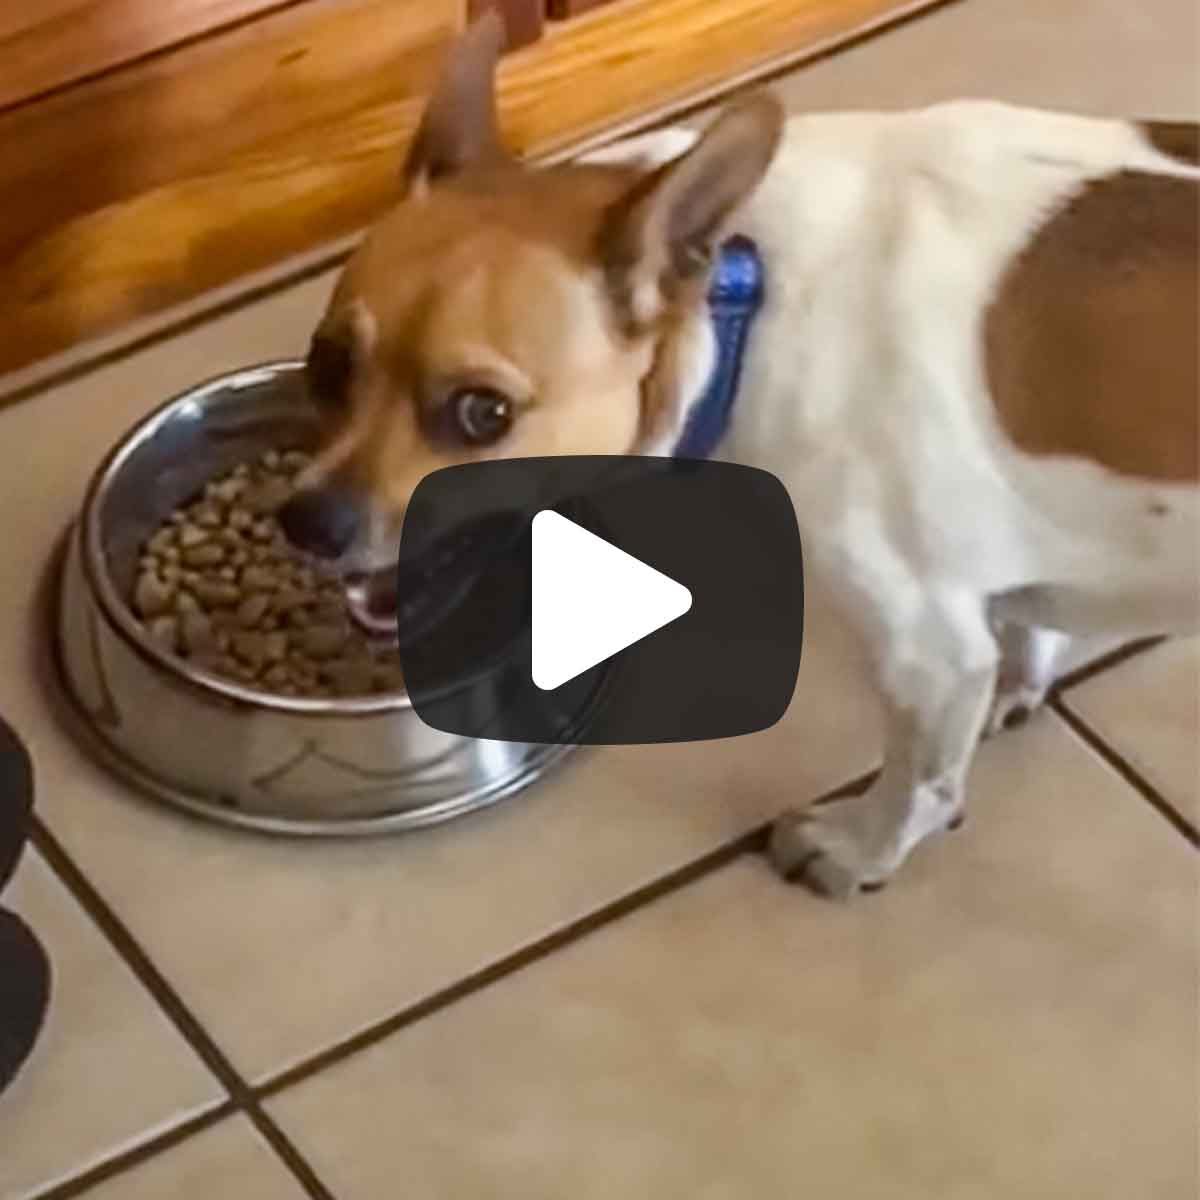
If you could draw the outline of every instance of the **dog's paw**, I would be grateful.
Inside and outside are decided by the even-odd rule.
[[[773,824],[767,850],[768,858],[776,872],[787,882],[803,885],[815,893],[826,898],[845,901],[860,892],[880,890],[886,884],[894,868],[870,860],[856,845],[853,834],[843,827],[844,822],[830,817],[829,807],[790,811],[781,815]]]
[[[802,884],[821,896],[844,901],[859,893],[877,891],[886,885],[916,846],[929,837],[961,827],[964,819],[963,795],[959,778],[948,776],[918,786],[902,806],[878,790],[879,785],[863,794],[830,803],[785,812],[774,822],[768,842],[767,855],[776,872],[789,882]]]

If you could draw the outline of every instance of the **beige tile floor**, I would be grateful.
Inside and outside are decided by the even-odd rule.
[[[209,1198],[452,1196],[742,1197],[815,1191],[859,1197],[1196,1195],[1196,859],[1181,821],[1200,819],[1196,697],[1200,666],[1196,642],[1161,647],[1078,684],[1026,731],[986,746],[973,785],[975,820],[959,835],[927,848],[887,893],[843,912],[777,885],[754,856],[728,853],[660,899],[613,909],[615,902],[752,829],[785,803],[813,798],[873,765],[878,745],[872,707],[844,633],[820,596],[813,599],[797,703],[775,731],[733,743],[581,753],[554,778],[491,815],[402,841],[306,847],[214,831],[148,807],[91,766],[62,734],[33,665],[38,641],[33,580],[103,447],[165,394],[229,367],[300,351],[329,282],[318,278],[114,362],[0,414],[0,508],[14,524],[0,549],[0,709],[32,745],[49,853],[102,918],[94,923],[40,856],[30,855],[6,899],[39,928],[58,969],[48,1033],[18,1085],[0,1100],[0,1197]],[[967,0],[779,82],[793,107],[895,106],[959,94],[985,94],[1085,110],[1195,116],[1200,110],[1196,10],[1183,0]],[[538,940],[601,911],[612,920],[563,946]],[[493,963],[513,969],[452,1004],[453,988]]]

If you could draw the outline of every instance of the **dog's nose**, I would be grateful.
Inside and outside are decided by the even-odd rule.
[[[338,486],[317,489],[300,491],[279,510],[277,518],[288,540],[297,548],[322,558],[335,559],[347,551],[355,540],[362,523],[362,512],[354,496]]]

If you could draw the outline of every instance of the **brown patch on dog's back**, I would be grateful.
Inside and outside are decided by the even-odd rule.
[[[1001,427],[1016,446],[1030,455],[1075,455],[1127,476],[1186,483],[1200,478],[1200,372],[1197,352],[1200,215],[1196,182],[1174,177],[1127,171],[1095,181],[1045,224],[1007,272],[984,322],[986,374]]]
[[[1146,121],[1139,123],[1139,127],[1152,146],[1158,151],[1187,165],[1200,165],[1200,124],[1193,122],[1178,122]]]

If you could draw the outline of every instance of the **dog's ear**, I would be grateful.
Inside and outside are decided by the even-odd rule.
[[[326,315],[312,336],[305,362],[306,383],[311,397],[322,410],[331,414],[342,412],[348,408],[353,377],[373,347],[376,335],[375,320],[361,300],[346,306],[333,309]]]
[[[428,101],[403,170],[403,181],[409,192],[421,193],[431,182],[475,164],[510,161],[500,135],[495,96],[495,70],[506,43],[505,24],[496,10],[490,7],[452,46],[439,80]]]
[[[609,215],[602,228],[599,250],[611,289],[624,323],[633,331],[647,329],[660,319],[686,285],[706,279],[720,233],[740,204],[747,199],[761,181],[777,151],[784,119],[780,103],[764,92],[729,108],[704,134],[688,152],[646,177]]]

